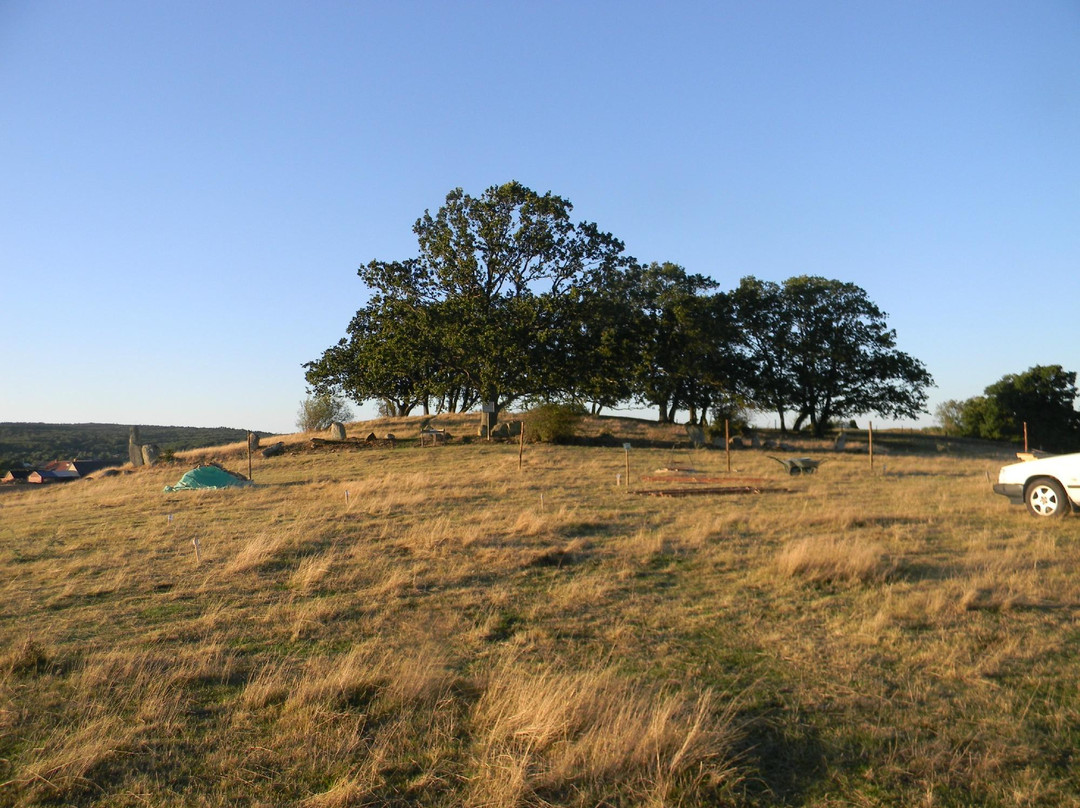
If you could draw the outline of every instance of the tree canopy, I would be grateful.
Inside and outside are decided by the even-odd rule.
[[[934,381],[921,362],[896,348],[896,332],[886,326],[886,315],[871,301],[864,290],[854,284],[812,276],[796,276],[780,285],[751,277],[743,278],[733,295],[737,319],[741,327],[741,343],[753,368],[746,387],[750,399],[760,408],[776,412],[784,429],[786,412],[795,412],[795,430],[808,421],[815,435],[821,435],[830,422],[863,413],[875,413],[886,418],[914,417],[925,410],[928,389]]]
[[[475,394],[499,408],[523,396],[542,396],[559,390],[565,362],[571,358],[560,342],[571,326],[582,289],[603,287],[607,277],[625,263],[622,243],[589,222],[572,223],[570,202],[549,192],[541,195],[516,182],[488,188],[479,198],[453,189],[434,216],[428,210],[414,224],[419,256],[402,261],[372,261],[359,269],[359,275],[374,294],[369,306],[354,318],[350,340],[308,365],[308,381],[316,390],[337,386],[352,397],[368,398],[375,388],[386,386],[386,359],[373,354],[361,359],[349,355],[363,352],[375,342],[397,341],[403,331],[424,329],[424,336],[381,351],[394,353],[395,378],[409,390],[377,395],[395,401],[404,412],[417,403],[449,392],[450,379],[424,366],[432,360],[452,375],[470,398]],[[403,318],[385,329],[379,316],[392,309]],[[403,359],[430,383],[416,381],[401,366]]]
[[[1008,374],[984,389],[984,394],[962,401],[950,400],[939,406],[937,412],[939,420],[947,430],[965,436],[996,440],[1021,440],[1026,423],[1029,446],[1054,452],[1075,451],[1080,447],[1080,414],[1076,411],[1074,403],[1077,396],[1076,372],[1066,370],[1060,365],[1036,365],[1019,374]]]

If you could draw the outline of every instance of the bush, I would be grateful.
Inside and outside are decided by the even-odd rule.
[[[352,412],[342,399],[332,395],[327,394],[307,398],[301,402],[296,424],[301,432],[321,431],[328,429],[331,423],[349,421],[353,416]]]
[[[527,435],[531,441],[554,443],[568,443],[574,438],[577,426],[585,414],[581,407],[567,404],[546,403],[527,411],[525,418]]]

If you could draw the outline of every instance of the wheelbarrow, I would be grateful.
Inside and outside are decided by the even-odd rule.
[[[783,459],[771,456],[766,456],[784,465],[790,475],[795,476],[802,474],[810,474],[816,472],[819,466],[825,460],[817,460],[805,457],[799,458],[785,458]]]

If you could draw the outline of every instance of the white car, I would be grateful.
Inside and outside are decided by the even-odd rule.
[[[1075,508],[1080,508],[1080,453],[1074,453],[1027,460],[1002,467],[998,477],[998,483],[993,486],[994,492],[1007,497],[1012,504],[1025,504],[1032,515],[1044,518],[1056,518],[1065,516]]]

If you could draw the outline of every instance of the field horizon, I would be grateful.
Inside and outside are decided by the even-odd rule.
[[[418,447],[419,417],[349,424],[349,443],[330,446],[303,435],[282,436],[284,456],[253,459],[252,488],[163,493],[190,466],[213,460],[246,474],[246,446],[235,444],[179,453],[181,462],[60,485],[6,487],[0,495],[0,805],[611,806],[1061,805],[1080,801],[1080,784],[1072,764],[1080,735],[1076,620],[1080,602],[1080,519],[1038,523],[991,492],[988,479],[1013,458],[1012,448],[915,433],[876,433],[872,468],[863,433],[850,431],[846,452],[794,436],[791,450],[735,450],[693,450],[683,428],[588,418],[581,432],[600,446],[461,442],[477,419],[434,417],[457,438],[447,446]],[[665,483],[664,470],[693,468],[714,492],[675,497],[643,495],[695,483]],[[824,460],[816,474],[791,476],[776,459],[795,455]]]

